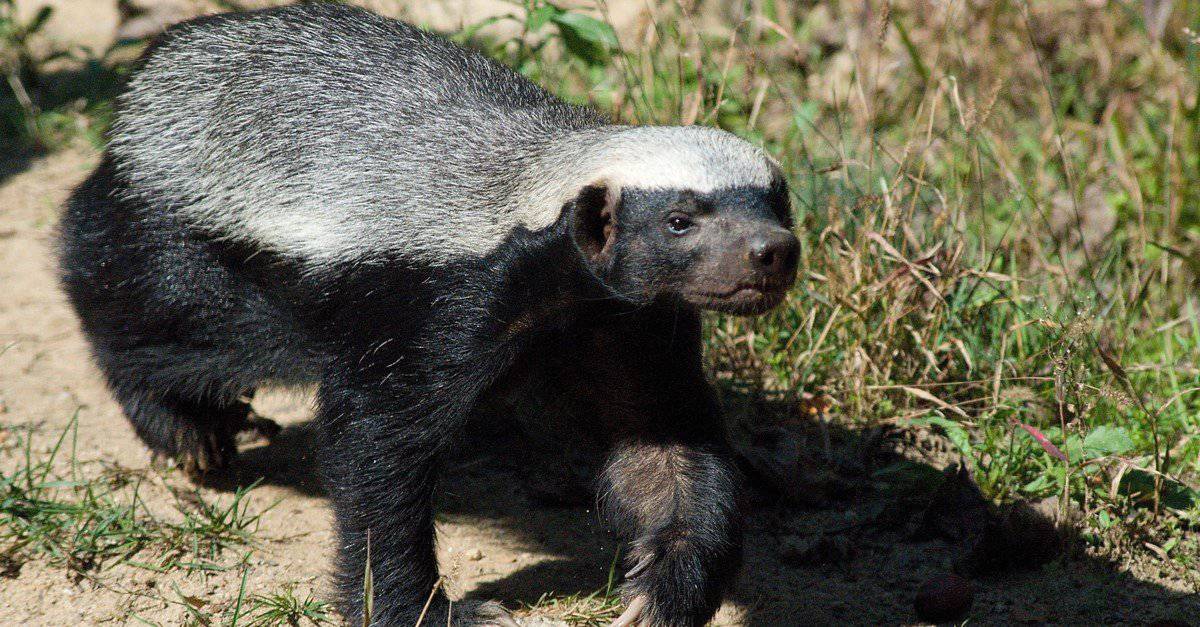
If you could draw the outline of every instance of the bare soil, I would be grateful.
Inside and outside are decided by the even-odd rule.
[[[0,344],[7,348],[0,357],[0,420],[7,426],[33,426],[34,451],[45,451],[78,412],[78,458],[85,467],[116,465],[152,478],[141,494],[151,508],[166,508],[173,499],[171,489],[193,489],[177,472],[157,469],[105,388],[56,281],[52,252],[54,227],[62,201],[98,159],[92,148],[77,148],[35,160],[0,182]],[[948,569],[959,554],[950,542],[913,540],[902,525],[878,524],[897,503],[859,492],[809,509],[764,504],[750,518],[746,567],[739,588],[718,616],[718,624],[916,623],[911,603],[923,580]],[[616,547],[590,508],[543,506],[526,495],[510,456],[475,451],[454,462],[444,487],[439,525],[440,557],[455,594],[533,603],[545,592],[590,592],[603,586]],[[260,548],[253,553],[246,591],[263,593],[294,585],[298,593],[324,595],[331,547],[330,512],[313,475],[309,433],[310,399],[306,392],[272,392],[254,401],[258,410],[288,426],[273,444],[244,450],[239,472],[243,486],[263,475],[267,481],[250,493],[252,511],[266,511],[259,526]],[[1195,582],[1172,578],[1172,570],[1144,560],[1113,562],[1080,555],[1038,569],[978,580],[973,621],[1094,624],[1140,622],[1167,617],[1195,621],[1200,614]],[[162,600],[186,597],[218,609],[233,602],[241,586],[240,571],[158,573],[122,565],[91,578],[73,577],[64,569],[27,561],[13,577],[0,580],[0,623],[51,625],[131,622],[134,615],[165,624],[185,623],[187,612],[181,604]],[[198,488],[205,500],[229,500],[221,490]],[[894,517],[903,523],[916,513],[897,510]],[[0,463],[17,463],[9,454]]]
[[[157,469],[105,388],[54,276],[53,235],[61,203],[99,158],[94,148],[81,146],[33,159],[0,158],[0,350],[0,422],[6,427],[30,427],[36,453],[48,449],[57,435],[78,415],[78,458],[87,468],[118,467],[147,477],[142,495],[150,508],[169,509],[173,490],[193,489],[177,472]],[[950,541],[913,539],[906,522],[918,515],[871,491],[854,490],[817,499],[811,507],[760,504],[748,522],[746,565],[740,585],[717,617],[718,625],[916,624],[912,603],[921,583],[949,569],[960,552]],[[473,451],[454,462],[444,486],[438,523],[440,560],[456,595],[533,603],[544,593],[591,592],[603,586],[617,546],[589,507],[547,506],[528,497],[511,456]],[[1170,618],[1185,624],[1200,624],[1200,608],[1195,577],[1183,580],[1175,569],[1146,558],[1106,559],[1080,553],[1046,566],[977,580],[972,623],[1104,624],[1143,623]],[[268,593],[293,584],[301,597],[310,592],[325,598],[332,539],[329,509],[312,471],[309,395],[302,391],[278,391],[255,399],[256,409],[288,427],[274,443],[244,450],[238,475],[243,486],[262,476],[266,481],[250,492],[251,510],[263,513],[245,587],[248,592]],[[242,586],[241,571],[159,573],[119,564],[93,577],[78,577],[59,567],[28,561],[0,580],[0,624],[57,625],[137,622],[138,618],[165,624],[187,623],[188,613],[179,598],[211,610],[232,604]],[[63,11],[52,23],[53,36],[101,45],[116,24],[111,3],[105,0],[57,0]],[[198,488],[205,500],[228,501],[228,490]],[[18,461],[11,455],[0,455],[5,468]],[[840,439],[853,442],[859,435],[847,430]]]

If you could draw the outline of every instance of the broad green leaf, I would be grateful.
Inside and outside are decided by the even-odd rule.
[[[1124,428],[1101,425],[1092,430],[1083,440],[1083,448],[1086,455],[1093,458],[1108,455],[1119,455],[1128,452],[1134,448],[1134,443]]]
[[[571,54],[592,65],[598,65],[607,60],[609,51],[617,47],[618,43],[616,35],[611,26],[604,22],[579,13],[569,12],[562,12],[550,18],[558,27],[568,50]]]
[[[1085,452],[1082,438],[1075,434],[1071,434],[1066,436],[1063,442],[1062,450],[1067,456],[1071,465],[1075,466],[1087,460],[1088,457]]]
[[[1032,481],[1022,487],[1022,491],[1033,494],[1040,494],[1055,486],[1056,482],[1055,478],[1049,474],[1043,474],[1038,476]]]
[[[1200,504],[1200,493],[1186,485],[1168,478],[1161,478],[1160,504],[1168,508],[1178,510],[1185,510]],[[1144,470],[1136,469],[1128,472],[1123,476],[1119,490],[1123,494],[1133,497],[1144,506],[1148,506],[1153,500],[1153,494],[1155,482],[1154,475]]]
[[[912,420],[912,424],[925,424],[940,427],[951,442],[958,450],[961,455],[965,458],[973,460],[972,455],[972,447],[969,433],[958,423],[952,420],[939,416],[930,416],[922,419]]]
[[[526,19],[526,25],[530,32],[537,32],[555,17],[564,13],[564,11],[552,5],[544,5],[529,12]]]
[[[942,473],[928,464],[919,463],[906,460],[902,460],[872,471],[872,479],[880,483],[885,491],[889,491],[900,494],[925,494],[934,491],[943,479]]]

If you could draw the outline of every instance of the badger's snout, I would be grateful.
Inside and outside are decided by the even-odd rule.
[[[798,238],[790,231],[781,227],[764,227],[748,237],[745,256],[747,261],[747,269],[754,282],[770,285],[782,285],[784,290],[790,286],[795,276],[799,250]]]
[[[686,293],[687,300],[702,308],[742,315],[755,315],[763,313],[779,304],[795,280],[799,255],[799,240],[793,233],[776,222],[753,221],[726,225],[724,229],[714,229],[710,234],[714,241],[708,263],[698,264],[693,275],[692,286]]]

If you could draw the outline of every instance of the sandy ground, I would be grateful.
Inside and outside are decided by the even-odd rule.
[[[173,490],[192,490],[177,474],[156,471],[90,361],[74,319],[56,284],[52,254],[53,230],[62,201],[99,158],[94,149],[79,147],[29,161],[0,160],[0,350],[0,423],[7,427],[33,427],[34,451],[44,451],[78,413],[78,458],[86,468],[120,467],[148,478],[143,496],[150,508],[169,508]],[[912,598],[925,578],[948,569],[956,549],[943,541],[914,541],[903,523],[912,516],[876,493],[857,491],[811,509],[761,506],[749,520],[746,567],[740,584],[717,618],[719,625],[913,624]],[[616,547],[588,507],[548,507],[531,500],[516,478],[511,457],[473,452],[454,462],[442,492],[439,531],[441,561],[456,595],[534,603],[543,592],[590,592],[603,586]],[[251,555],[245,589],[262,594],[295,585],[298,594],[324,595],[332,542],[329,510],[314,479],[305,422],[310,416],[309,397],[303,393],[274,393],[255,400],[260,412],[290,426],[276,443],[244,451],[240,472],[243,484],[265,475],[265,483],[250,493],[250,510],[264,513],[257,532],[263,544]],[[1165,617],[1197,625],[1200,609],[1195,580],[1183,581],[1162,565],[1145,559],[1118,563],[1081,556],[1040,569],[979,580],[972,622],[986,624],[1020,622],[1062,624],[1144,623]],[[130,624],[141,618],[164,624],[184,624],[188,614],[178,601],[183,595],[213,611],[233,603],[241,585],[241,570],[160,574],[120,565],[94,579],[73,577],[63,569],[31,561],[0,579],[0,625]],[[54,36],[96,46],[110,38],[116,16],[108,0],[54,0],[64,10],[52,24]],[[229,492],[204,488],[198,492],[207,500],[228,502]],[[16,458],[3,452],[0,462],[8,470]],[[816,543],[828,550],[807,550]]]
[[[33,161],[0,183],[0,345],[7,348],[0,357],[0,422],[9,427],[33,426],[34,451],[45,451],[78,411],[78,459],[88,468],[115,464],[151,478],[142,494],[151,509],[165,507],[172,499],[170,488],[191,490],[178,473],[155,470],[91,363],[73,317],[55,281],[51,251],[54,226],[61,202],[98,158],[93,150],[78,148]],[[760,507],[750,519],[746,568],[740,586],[718,616],[718,624],[768,625],[914,623],[911,599],[928,576],[948,569],[956,551],[941,541],[914,541],[899,527],[860,524],[888,517],[889,500],[860,494],[807,510],[774,506]],[[470,453],[455,461],[442,492],[439,532],[441,560],[455,594],[533,603],[543,592],[588,592],[601,588],[616,547],[587,507],[544,507],[527,497],[507,456]],[[331,541],[329,510],[314,480],[304,424],[311,411],[304,393],[275,393],[256,400],[259,411],[290,426],[275,444],[243,451],[242,484],[264,475],[267,482],[250,493],[252,512],[265,511],[258,531],[263,545],[251,555],[246,591],[263,594],[293,585],[298,593],[323,595]],[[980,580],[975,606],[975,622],[1105,624],[1200,616],[1195,584],[1173,578],[1155,563],[1112,563],[1082,557],[1034,571]],[[161,600],[188,597],[215,610],[232,603],[241,589],[240,571],[157,574],[130,566],[102,572],[96,580],[72,577],[63,569],[27,561],[15,576],[0,580],[0,624],[53,625],[133,622],[135,616],[164,624],[182,624],[188,616],[182,605]],[[227,503],[229,494],[200,488],[204,499]],[[832,548],[801,549],[823,539]],[[10,454],[0,457],[6,468],[18,460]],[[899,521],[913,513],[896,511]]]

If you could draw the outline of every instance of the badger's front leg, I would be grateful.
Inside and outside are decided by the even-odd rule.
[[[322,434],[321,461],[335,515],[338,540],[336,571],[340,608],[349,622],[357,625],[370,607],[370,625],[416,625],[422,620],[432,624],[516,626],[497,603],[451,603],[441,589],[436,558],[433,495],[440,453],[464,419],[477,392],[477,378],[453,376],[453,365],[436,374],[411,371],[389,378],[360,363],[346,363],[327,376],[319,393],[319,420]]]
[[[741,563],[741,529],[736,472],[720,441],[664,437],[645,438],[633,437],[618,444],[604,473],[601,493],[607,514],[630,539],[625,560],[627,569],[623,593],[628,609],[614,625],[700,625],[712,617],[735,577]]]
[[[718,402],[701,369],[699,320],[694,312],[643,312],[638,322],[598,332],[580,352],[591,385],[601,388],[593,407],[612,440],[612,447],[600,478],[599,495],[607,519],[629,542],[625,557],[626,572],[623,596],[629,610],[616,622],[620,625],[701,625],[713,616],[740,569],[742,547],[740,478],[729,452]]]

